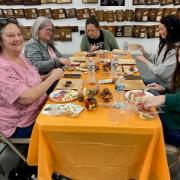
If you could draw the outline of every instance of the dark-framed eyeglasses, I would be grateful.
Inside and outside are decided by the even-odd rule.
[[[1,26],[6,26],[7,24],[12,23],[18,25],[19,24],[16,18],[16,17],[11,16],[13,17],[3,18],[5,19],[0,19],[0,26],[3,27]]]

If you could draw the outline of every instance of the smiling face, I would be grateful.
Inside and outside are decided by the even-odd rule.
[[[10,23],[6,25],[2,30],[1,40],[2,46],[3,51],[5,51],[9,53],[20,53],[22,51],[23,45],[23,38],[22,33],[20,29],[16,24]]]
[[[167,29],[164,24],[161,24],[160,22],[159,27],[159,35],[160,35],[162,39],[166,39],[167,33]]]
[[[38,31],[38,38],[44,42],[46,43],[49,42],[52,36],[53,32],[53,25],[50,23],[49,22],[47,26],[43,28]]]

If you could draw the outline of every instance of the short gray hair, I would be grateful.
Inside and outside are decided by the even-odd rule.
[[[36,40],[38,41],[39,40],[38,33],[39,30],[45,27],[50,23],[51,23],[53,27],[54,27],[54,26],[51,20],[46,17],[41,16],[39,17],[35,20],[33,25],[31,29],[31,37]],[[53,43],[53,39],[52,38],[51,43]]]

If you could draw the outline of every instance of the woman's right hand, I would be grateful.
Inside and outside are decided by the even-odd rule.
[[[53,69],[50,73],[50,76],[54,78],[54,80],[58,80],[64,76],[64,71],[60,68],[55,68],[57,69]]]
[[[150,83],[152,84],[148,84],[147,86],[150,90],[151,89],[161,92],[160,91],[162,92],[166,90],[165,89],[163,86],[156,83]]]
[[[143,53],[145,53],[145,50],[143,46],[142,45],[138,45],[138,49]]]

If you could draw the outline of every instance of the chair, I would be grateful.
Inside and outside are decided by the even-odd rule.
[[[170,155],[175,157],[174,161],[169,164],[169,169],[173,169],[171,168],[173,167],[180,162],[180,147],[178,147],[168,144],[166,144],[166,151],[167,155]]]
[[[3,143],[4,143],[12,149],[26,164],[26,160],[27,161],[25,156],[18,150],[14,144],[29,144],[29,139],[27,138],[8,138],[10,139],[6,138],[0,131],[0,142]],[[5,174],[5,173],[1,165],[0,166],[0,174],[6,175]],[[4,149],[1,151],[2,153],[5,148],[2,148]]]

